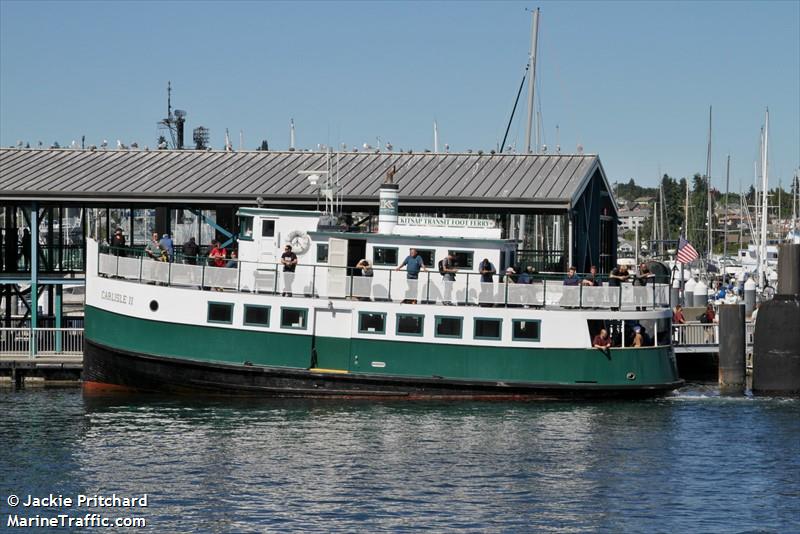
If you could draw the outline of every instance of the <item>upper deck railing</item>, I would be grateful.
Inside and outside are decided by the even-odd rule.
[[[347,298],[363,300],[513,307],[636,310],[669,308],[670,304],[670,289],[668,284],[606,286],[565,286],[562,280],[533,279],[530,283],[518,283],[508,276],[493,275],[491,282],[484,281],[479,273],[457,273],[453,281],[446,280],[436,271],[422,271],[415,280],[406,272],[388,268],[375,268],[372,276],[361,276],[353,268],[322,265],[297,265],[295,272],[284,272],[282,265],[231,260],[226,267],[208,265],[208,258],[189,258],[190,263],[158,261],[139,255],[132,257],[114,254],[106,246],[98,255],[98,274],[141,283],[155,283],[167,286],[327,298]]]

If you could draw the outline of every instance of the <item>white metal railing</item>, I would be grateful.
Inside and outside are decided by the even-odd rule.
[[[161,262],[144,257],[127,257],[99,253],[98,274],[146,283],[185,287],[311,296],[322,298],[351,298],[380,301],[415,301],[419,303],[448,303],[460,305],[481,305],[613,309],[628,310],[662,308],[671,306],[669,284],[652,284],[642,287],[625,284],[621,286],[565,286],[562,280],[537,279],[529,283],[516,283],[511,277],[494,275],[491,282],[485,282],[480,274],[458,272],[454,281],[447,281],[436,271],[421,272],[417,279],[408,278],[407,272],[388,268],[374,268],[372,277],[354,276],[352,268],[320,265],[297,265],[295,272],[284,272],[281,265],[230,260],[228,268],[199,264]]]
[[[673,342],[676,345],[689,346],[719,345],[719,325],[716,323],[705,323],[693,322],[682,324],[673,324]],[[753,346],[754,322],[745,322],[745,342],[746,346]]]
[[[61,355],[82,355],[83,349],[84,328],[25,328],[0,328],[0,355],[26,355],[30,356]]]

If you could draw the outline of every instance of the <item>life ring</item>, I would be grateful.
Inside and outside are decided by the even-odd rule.
[[[302,254],[308,250],[310,246],[310,238],[304,231],[294,230],[288,234],[287,239],[292,248],[292,251],[296,254]]]

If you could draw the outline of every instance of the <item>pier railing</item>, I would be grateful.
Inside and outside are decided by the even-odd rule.
[[[417,278],[409,278],[409,273],[389,268],[374,268],[372,276],[362,276],[354,268],[322,265],[297,265],[295,272],[284,272],[282,265],[229,260],[224,267],[209,265],[207,258],[196,258],[197,264],[158,261],[141,256],[131,257],[100,252],[98,264],[98,274],[143,283],[154,283],[167,286],[252,292],[324,298],[347,298],[380,301],[431,303],[443,303],[457,305],[487,305],[511,307],[515,306],[635,310],[663,308],[671,306],[669,284],[649,284],[645,286],[626,284],[615,286],[564,285],[563,280],[529,279],[530,283],[522,283],[521,278],[494,274],[489,282],[482,274],[458,272],[451,282],[435,271],[420,272]]]
[[[713,346],[718,346],[719,342],[719,325],[716,323],[706,323],[692,322],[683,324],[673,324],[673,344],[680,346],[694,347]],[[755,327],[755,322],[745,322],[745,344],[752,347]]]
[[[34,356],[59,355],[82,355],[84,328],[0,328],[0,355]]]

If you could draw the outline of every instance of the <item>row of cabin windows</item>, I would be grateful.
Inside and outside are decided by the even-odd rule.
[[[373,266],[396,266],[400,263],[399,252],[399,248],[395,247],[373,247]],[[448,252],[454,255],[455,264],[460,268],[473,269],[474,253],[470,251],[449,250]],[[435,260],[435,249],[416,249],[424,264],[428,268],[434,268]],[[328,263],[328,244],[317,244],[316,259],[316,263]]]
[[[501,340],[503,318],[474,318],[473,339],[492,340]],[[463,338],[463,318],[452,316],[435,316],[434,327],[434,337],[451,338]],[[532,320],[512,319],[512,340],[519,341],[540,341],[540,320]],[[422,336],[424,332],[424,316],[415,314],[398,314],[396,322],[396,334],[407,336]],[[378,312],[359,312],[359,333],[380,334],[386,334],[386,313]]]
[[[270,320],[270,306],[248,305],[244,305],[244,311],[243,324],[247,326],[258,326],[265,327],[269,326]],[[281,328],[296,329],[305,329],[307,325],[307,310],[300,308],[283,308],[282,306],[281,311],[280,324]],[[207,320],[211,323],[232,324],[234,303],[209,302]]]
[[[492,340],[501,340],[503,318],[474,318],[473,339]],[[463,338],[463,318],[451,316],[435,316],[434,336],[446,338]],[[512,319],[512,340],[527,341],[540,341],[540,320],[532,320]],[[406,336],[422,336],[424,332],[424,315],[412,314],[397,314],[396,334]],[[359,333],[378,334],[386,334],[386,312],[359,312]],[[297,329],[305,329],[307,325],[307,309],[281,307],[280,328]],[[270,306],[244,305],[243,325],[269,327],[270,317]],[[207,320],[212,323],[232,324],[234,303],[209,302]]]

